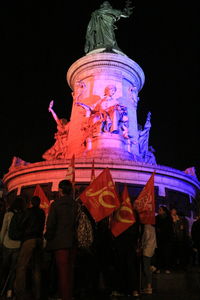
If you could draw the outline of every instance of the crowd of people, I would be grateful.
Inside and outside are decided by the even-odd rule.
[[[200,266],[200,216],[193,223],[190,232],[187,218],[180,215],[175,207],[169,210],[166,206],[160,206],[156,218],[155,225],[149,224],[141,224],[137,218],[135,223],[117,237],[113,236],[109,228],[109,216],[96,223],[84,206],[84,209],[93,228],[93,242],[88,248],[78,247],[76,230],[77,226],[77,211],[83,206],[78,196],[74,202],[73,186],[69,180],[62,180],[58,185],[59,197],[51,203],[47,217],[44,210],[40,208],[40,200],[39,196],[33,196],[28,207],[22,196],[17,196],[7,208],[3,199],[1,203],[1,218],[0,223],[1,227],[0,238],[1,248],[0,253],[1,257],[0,264],[0,294],[8,299],[24,300],[31,299],[37,300],[42,299],[60,299],[64,300],[85,299],[89,296],[102,292],[115,297],[126,295],[137,297],[142,293],[151,295],[155,289],[152,285],[153,272],[157,274],[161,272],[168,274],[177,270],[187,271],[187,267],[191,264]],[[10,229],[12,221],[17,214],[20,221],[16,226],[20,237],[19,240],[11,239]]]

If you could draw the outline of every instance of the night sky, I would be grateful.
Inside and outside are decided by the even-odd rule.
[[[84,49],[86,29],[92,12],[104,2],[95,0],[57,1],[35,0],[17,1],[1,1],[0,7],[1,54],[0,127],[1,142],[0,165],[0,177],[7,173],[14,155],[28,162],[35,162],[42,161],[42,154],[53,145],[56,128],[56,124],[48,110],[49,101],[54,99],[54,110],[60,118],[70,118],[72,100],[71,91],[66,81],[66,74],[71,64],[84,55]],[[132,3],[135,7],[132,15],[127,19],[121,18],[117,23],[116,37],[118,45],[127,56],[137,62],[145,73],[145,84],[139,95],[140,99],[138,106],[138,122],[143,126],[149,110],[152,114],[152,127],[150,133],[150,144],[155,148],[157,163],[163,165],[183,170],[194,165],[199,179],[200,172],[199,145],[199,112],[200,76],[199,69],[200,41],[199,43],[200,30],[199,11],[192,2],[186,3],[177,0],[171,1],[146,1],[137,0]],[[118,0],[111,0],[111,5],[117,9],[123,9],[126,1]]]

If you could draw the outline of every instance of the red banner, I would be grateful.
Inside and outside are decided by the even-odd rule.
[[[108,168],[107,168],[99,174],[99,175],[83,192],[80,196],[80,198],[89,211],[92,216],[96,222],[97,222],[108,216],[115,210],[120,206],[120,204],[119,200],[111,174]]]
[[[111,218],[110,225],[111,231],[112,233],[115,237],[119,235],[127,229],[133,224],[136,222],[129,195],[127,185],[125,185],[124,188],[122,195],[122,202],[120,207],[114,212],[112,217]]]
[[[134,203],[134,209],[138,212],[141,224],[155,224],[155,204],[154,185],[154,180],[155,172],[153,172],[151,176],[141,192],[137,198]]]
[[[49,209],[50,203],[46,195],[43,190],[39,184],[37,184],[33,195],[36,196],[38,196],[40,199],[40,206],[45,212],[46,217],[48,215],[48,211]]]

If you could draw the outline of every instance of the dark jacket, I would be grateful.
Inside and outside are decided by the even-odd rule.
[[[31,207],[26,210],[22,218],[23,233],[22,242],[29,239],[38,238],[43,238],[43,234],[45,222],[45,214],[44,210],[38,207]]]
[[[200,217],[199,219],[193,222],[191,230],[191,235],[193,243],[193,247],[196,248],[200,249]]]
[[[172,243],[173,241],[174,235],[173,222],[172,217],[169,215],[161,215],[163,216],[157,215],[156,218],[156,226],[155,224],[156,230],[156,234],[158,246],[159,244]]]
[[[174,222],[173,221],[174,235],[174,242],[176,242],[180,243],[188,241],[188,235],[189,237],[188,228],[188,222],[186,218],[182,217],[180,217],[180,219]]]
[[[50,209],[47,220],[46,227],[45,239],[47,240],[46,250],[56,250],[70,248],[74,245],[75,241],[75,206],[74,201],[71,195],[66,195],[59,198],[59,199],[52,203]]]

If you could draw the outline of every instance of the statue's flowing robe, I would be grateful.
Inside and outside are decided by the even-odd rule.
[[[120,18],[121,14],[121,11],[110,8],[102,8],[92,13],[90,21],[88,25],[86,36],[85,53],[87,53],[95,49],[100,48],[106,48],[108,47],[112,48],[119,49],[119,48],[116,41],[114,31],[117,27],[113,24]]]

